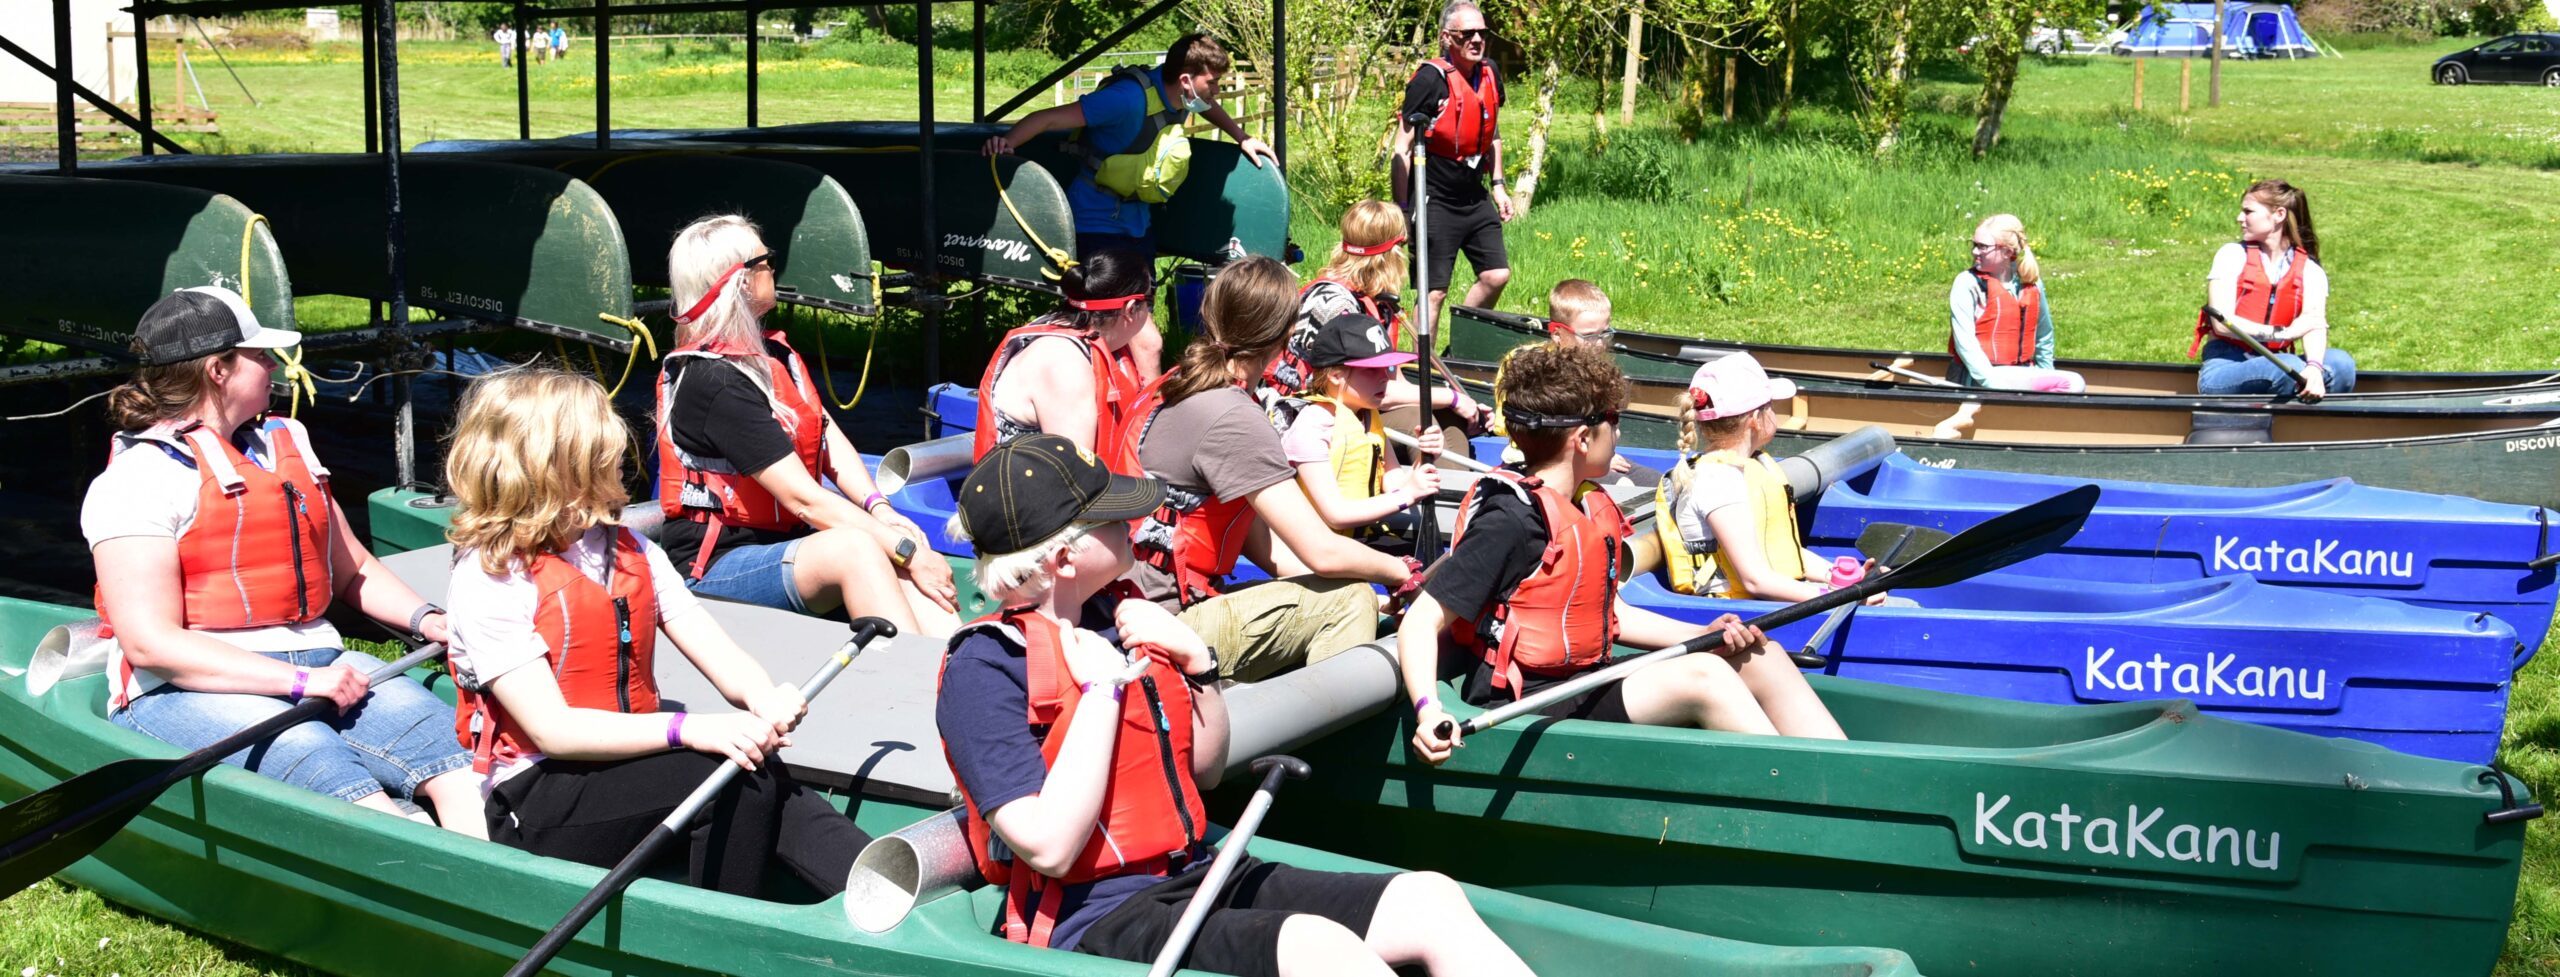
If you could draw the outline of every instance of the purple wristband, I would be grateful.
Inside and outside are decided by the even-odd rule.
[[[1110,685],[1108,690],[1113,702],[1125,702],[1125,686],[1115,685]],[[1105,684],[1092,681],[1088,681],[1082,684],[1081,693],[1085,695],[1092,695],[1096,690],[1097,685]]]
[[[1423,709],[1433,704],[1435,700],[1432,696],[1426,694],[1414,702],[1413,707],[1417,714]]]
[[[883,494],[876,491],[866,497],[862,504],[862,508],[868,513],[879,505],[888,502]]]
[[[681,731],[687,714],[681,711],[671,713],[666,730],[666,746],[671,749],[678,749],[682,747]]]
[[[289,696],[298,703],[304,697],[310,673],[308,669],[297,667],[294,682]]]

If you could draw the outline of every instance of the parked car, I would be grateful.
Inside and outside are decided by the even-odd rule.
[[[2122,30],[2096,39],[2080,30],[2039,26],[2034,27],[2026,40],[2025,52],[2036,55],[2050,57],[2066,54],[2088,55],[2098,53],[2114,40],[2121,38]],[[1975,35],[1958,45],[1957,52],[1967,55],[1987,38],[1983,35]]]
[[[2467,50],[2447,55],[2437,60],[2432,67],[2432,79],[2438,84],[2495,83],[2537,84],[2560,89],[2560,33],[2520,33],[2499,38]]]

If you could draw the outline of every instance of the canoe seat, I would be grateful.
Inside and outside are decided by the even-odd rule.
[[[2193,412],[2191,431],[2184,442],[2191,445],[2235,445],[2268,443],[2272,441],[2273,414],[2266,412],[2200,412]]]

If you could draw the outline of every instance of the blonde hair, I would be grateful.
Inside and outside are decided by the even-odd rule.
[[[1557,283],[1548,296],[1549,318],[1553,321],[1570,325],[1576,318],[1589,313],[1607,314],[1612,310],[1609,298],[1595,283],[1582,279],[1567,279]]]
[[[717,215],[696,220],[676,235],[668,255],[671,307],[678,314],[689,309],[717,284],[720,294],[697,319],[678,327],[676,341],[681,347],[707,339],[715,344],[750,350],[761,350],[761,325],[749,302],[749,275],[743,270],[730,274],[744,261],[765,249],[758,226],[740,215]]]
[[[2002,243],[2009,248],[2014,258],[2013,264],[2021,286],[2036,285],[2040,280],[2040,266],[2026,239],[2021,220],[2014,215],[2004,213],[1990,216],[1982,221],[1976,233],[1997,234]]]
[[[1707,453],[1725,448],[1728,442],[1744,431],[1748,423],[1759,411],[1709,420],[1699,420],[1692,411],[1683,413],[1677,447],[1678,460],[1665,475],[1674,494],[1685,492],[1693,478],[1696,467]],[[1762,406],[1761,411],[1774,411],[1774,404]]]
[[[229,349],[179,362],[138,368],[130,380],[108,391],[106,409],[110,421],[120,432],[137,433],[159,423],[187,415],[219,390],[207,371],[210,362],[227,362],[239,355],[238,349]],[[146,351],[138,338],[128,347],[138,357]]]
[[[1051,558],[1074,553],[1093,544],[1089,534],[1102,526],[1101,522],[1077,521],[1018,552],[1002,554],[979,553],[974,578],[978,588],[1001,606],[1012,607],[1035,602],[1045,598],[1055,585],[1056,577],[1048,565]],[[962,515],[956,511],[946,523],[946,534],[957,543],[972,541]]]
[[[1372,298],[1402,291],[1410,259],[1406,247],[1400,246],[1378,254],[1358,255],[1339,248],[1317,277],[1328,278],[1344,283],[1355,292]],[[1373,247],[1407,235],[1406,218],[1398,208],[1377,199],[1364,199],[1345,211],[1340,221],[1341,244],[1346,246]]]
[[[446,536],[459,549],[477,549],[482,570],[499,575],[540,555],[562,551],[591,527],[617,525],[628,497],[621,470],[631,444],[631,432],[596,381],[580,373],[527,366],[488,375],[474,381],[465,393],[446,458],[445,480],[457,503]]]

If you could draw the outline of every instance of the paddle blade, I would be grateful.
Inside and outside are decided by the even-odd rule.
[[[128,759],[104,766],[0,807],[0,900],[79,861],[112,838],[159,794],[154,790],[136,790],[161,776],[175,761],[163,759]]]
[[[1871,579],[1893,589],[1920,589],[1950,584],[2051,551],[2070,540],[2081,528],[2101,494],[2097,485],[2084,485],[1979,523],[1898,567]]]
[[[1876,560],[1879,567],[1888,568],[1909,564],[1955,537],[1942,530],[1897,523],[1879,522],[1869,524],[1861,533],[1854,546],[1864,556]]]

